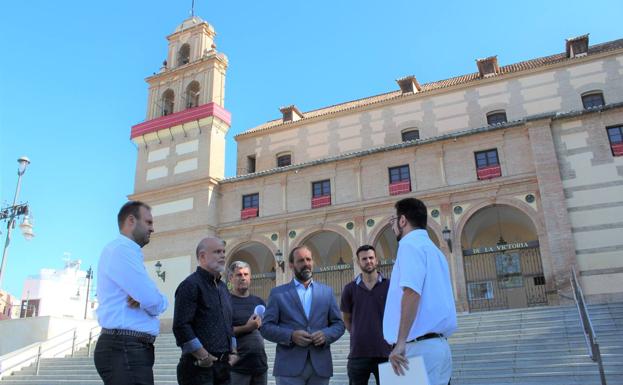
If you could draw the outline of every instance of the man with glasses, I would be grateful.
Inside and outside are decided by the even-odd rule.
[[[455,306],[447,261],[444,255],[429,238],[426,228],[427,224],[427,209],[423,202],[414,198],[406,198],[395,203],[396,215],[390,219],[391,226],[399,242],[397,256],[392,272],[383,321],[383,331],[386,342],[395,345],[389,356],[389,360],[395,373],[402,376],[408,368],[408,357],[422,356],[431,385],[445,385],[449,383],[452,371],[452,361],[450,348],[447,339],[456,329],[457,325]]]

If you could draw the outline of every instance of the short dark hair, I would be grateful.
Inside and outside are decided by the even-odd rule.
[[[140,207],[144,207],[148,210],[151,210],[151,207],[143,202],[139,201],[129,201],[123,205],[120,210],[117,217],[119,230],[121,229],[126,219],[132,214],[136,219],[140,219]]]
[[[395,204],[396,213],[397,217],[404,215],[405,217],[412,227],[422,229],[426,229],[427,225],[427,208],[423,202],[415,198],[406,198],[399,201]]]
[[[359,258],[359,253],[362,252],[371,250],[375,252],[375,256],[376,255],[376,251],[374,247],[366,244],[361,246],[357,249],[356,254],[357,258]]]
[[[303,244],[292,249],[289,254],[289,263],[294,263],[294,256],[295,252],[301,249],[305,249],[309,250],[309,248]]]

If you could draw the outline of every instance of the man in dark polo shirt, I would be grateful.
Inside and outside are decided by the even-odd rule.
[[[231,262],[228,272],[229,280],[232,288],[231,299],[233,314],[233,329],[237,342],[237,349],[240,359],[231,369],[231,384],[236,385],[267,385],[267,358],[264,346],[264,340],[258,329],[260,328],[262,323],[261,314],[256,314],[256,308],[260,305],[265,308],[265,303],[261,298],[249,293],[249,288],[251,281],[251,272],[250,267],[246,262],[240,261]]]
[[[229,293],[226,285],[221,279],[221,274],[225,269],[225,244],[220,238],[208,237],[199,242],[196,252],[198,266],[197,270],[180,283],[175,293],[175,303],[173,329],[177,345],[181,347],[182,353],[177,369],[177,380],[180,385],[230,385],[230,365],[237,359],[232,349],[233,330],[232,325],[232,310]]]
[[[341,309],[345,325],[350,334],[350,353],[348,357],[347,371],[350,385],[367,385],[371,372],[375,376],[376,384],[379,385],[378,363],[387,362],[391,347],[384,341],[382,324],[387,293],[389,288],[389,280],[384,278],[377,270],[378,264],[374,247],[369,245],[363,245],[356,251],[356,258],[362,272],[356,279],[345,286],[341,299]]]

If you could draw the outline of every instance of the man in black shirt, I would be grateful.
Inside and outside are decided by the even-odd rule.
[[[384,278],[377,269],[378,265],[374,247],[369,245],[363,245],[356,251],[356,258],[362,272],[355,280],[347,284],[342,292],[341,309],[345,325],[350,333],[350,353],[348,357],[347,370],[350,385],[367,385],[371,373],[375,376],[376,384],[379,385],[379,378],[378,363],[387,362],[391,348],[384,339],[382,322],[389,285],[389,280]]]
[[[236,364],[231,368],[231,383],[237,385],[267,385],[267,358],[264,347],[264,341],[258,329],[262,324],[261,316],[255,313],[256,306],[260,305],[265,307],[265,302],[259,297],[250,294],[249,289],[251,278],[250,266],[246,262],[236,261],[230,265],[228,274],[232,289],[231,298],[233,313],[233,330],[237,340],[237,348],[240,358]]]
[[[197,247],[196,254],[198,265],[197,270],[184,280],[178,287],[175,294],[175,303],[173,329],[177,345],[182,348],[182,354],[177,369],[177,377],[179,385],[230,385],[230,366],[236,359],[236,355],[232,351],[232,311],[229,292],[226,285],[221,279],[221,274],[225,269],[225,244],[221,239],[214,237],[203,238]]]

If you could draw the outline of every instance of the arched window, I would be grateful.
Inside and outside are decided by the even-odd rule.
[[[197,107],[199,104],[200,86],[197,81],[193,81],[186,87],[186,94],[185,98],[186,104],[186,108]]]
[[[507,118],[506,113],[504,110],[499,110],[497,111],[493,111],[487,114],[487,121],[488,125],[493,125],[506,123],[507,122]]]
[[[182,45],[178,52],[178,58],[177,62],[178,66],[181,66],[189,63],[190,59],[190,45],[187,43]]]
[[[292,164],[292,154],[290,153],[283,153],[277,155],[277,167],[283,167],[288,166]]]
[[[173,113],[174,111],[174,92],[170,89],[168,89],[163,93],[162,98],[162,116],[165,116]]]
[[[406,129],[401,132],[402,140],[403,142],[415,140],[419,140],[420,138],[419,131],[418,129],[408,128],[410,129]]]
[[[585,93],[581,96],[584,109],[599,107],[605,105],[604,97],[602,92],[597,90],[598,91],[590,91]]]

